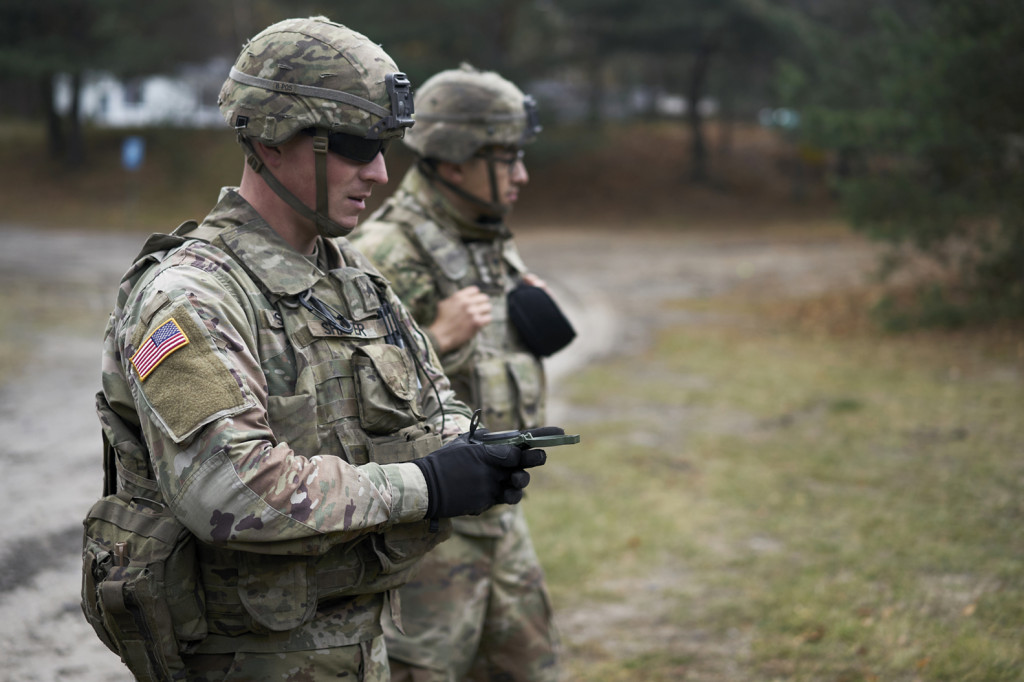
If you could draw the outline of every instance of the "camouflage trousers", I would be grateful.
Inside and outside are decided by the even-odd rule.
[[[456,533],[426,555],[412,581],[400,589],[403,636],[386,615],[383,621],[393,682],[413,681],[418,682],[554,682],[559,679],[558,662],[559,643],[542,571],[521,508],[516,506],[509,532],[500,537],[479,537]]]
[[[341,679],[352,682],[388,682],[390,678],[384,637],[378,636],[372,640],[355,645],[315,650],[260,653],[238,652],[231,654],[204,654],[185,657],[188,682],[306,682]]]

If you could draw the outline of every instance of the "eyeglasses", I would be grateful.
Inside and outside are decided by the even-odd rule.
[[[378,154],[386,154],[390,140],[370,139],[340,132],[328,134],[328,150],[345,158],[359,163],[366,164],[372,162]],[[316,129],[310,128],[302,131],[311,136],[316,136]]]
[[[514,169],[516,164],[524,160],[525,156],[525,150],[521,149],[510,150],[506,149],[486,149],[478,152],[475,156],[486,159],[495,163],[506,165],[510,174]]]

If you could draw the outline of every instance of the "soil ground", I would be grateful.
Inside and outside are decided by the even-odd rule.
[[[101,209],[123,193],[124,180],[112,152],[106,168],[82,180],[19,164],[3,164],[8,191],[0,201],[0,282],[0,352],[0,393],[0,494],[6,514],[0,548],[0,682],[128,682],[131,678],[116,656],[105,649],[86,624],[79,609],[81,518],[101,491],[100,438],[92,401],[99,386],[100,339],[119,279],[146,236],[126,228],[143,216],[130,201],[122,217]],[[533,176],[526,201],[513,218],[524,259],[551,286],[576,327],[578,339],[548,362],[551,390],[550,423],[572,422],[574,407],[559,394],[560,379],[604,358],[640,352],[661,325],[702,323],[665,302],[742,291],[744,295],[799,296],[858,286],[875,265],[876,248],[843,229],[822,210],[823,185],[806,181],[821,168],[808,165],[797,177],[790,173],[794,154],[762,131],[735,142],[728,182],[698,190],[685,183],[686,136],[677,130],[658,136],[623,134],[584,162],[549,163]],[[630,613],[609,613],[583,603],[556,614],[564,639],[577,644],[630,635],[636,647],[659,646],[655,609],[639,602],[627,606]],[[184,187],[167,209],[179,220],[207,206],[205,197]],[[157,173],[145,182],[159,191],[169,180]],[[120,233],[95,232],[94,223],[121,228]],[[632,633],[608,631],[629,622]],[[154,157],[151,170],[169,166]],[[710,141],[718,148],[724,144],[724,134]],[[213,150],[216,159],[235,152]],[[650,628],[634,627],[647,617]],[[137,206],[151,203],[147,193]]]
[[[80,523],[85,511],[100,492],[99,434],[92,406],[98,383],[99,340],[118,278],[143,241],[143,234],[100,234],[66,230],[47,230],[0,224],[0,282],[10,298],[1,321],[27,350],[14,378],[0,386],[1,497],[7,513],[0,551],[0,679],[9,682],[93,682],[131,679],[117,658],[103,647],[84,621],[79,608]],[[874,247],[839,229],[810,229],[798,225],[772,230],[706,228],[648,231],[629,228],[553,228],[534,222],[518,235],[525,260],[552,286],[576,326],[578,340],[549,362],[552,390],[551,423],[571,419],[572,407],[559,397],[559,378],[610,355],[637,352],[662,323],[680,323],[679,313],[665,313],[664,301],[723,294],[739,286],[764,293],[809,294],[858,285],[874,264]],[[580,643],[607,636],[600,623],[614,624],[615,619],[595,619],[585,604],[557,614],[564,639]]]

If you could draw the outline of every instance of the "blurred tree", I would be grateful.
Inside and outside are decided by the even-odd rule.
[[[591,112],[597,117],[606,84],[622,91],[682,93],[690,104],[685,121],[692,132],[692,178],[708,180],[708,150],[699,103],[711,94],[724,102],[737,102],[755,92],[787,40],[795,11],[785,0],[434,0],[430,3],[381,2],[340,5],[330,0],[225,0],[211,4],[202,0],[152,0],[142,3],[119,0],[4,0],[0,5],[0,86],[13,79],[33,83],[40,111],[48,111],[51,150],[77,158],[81,149],[77,114],[72,109],[70,134],[64,130],[52,104],[52,79],[56,73],[71,74],[77,84],[86,69],[103,69],[123,77],[165,71],[182,61],[198,62],[215,53],[233,58],[243,41],[272,22],[289,17],[321,14],[359,30],[382,44],[416,85],[437,71],[468,61],[480,68],[497,70],[525,86],[539,79],[565,84],[570,75],[589,74],[590,90],[585,96],[565,89],[555,92],[562,104],[578,107],[589,95]]]
[[[47,119],[48,147],[52,158],[63,156],[72,167],[82,163],[84,151],[79,113],[79,97],[83,74],[89,70],[104,70],[123,76],[171,71],[180,61],[201,62],[212,55],[226,52],[231,18],[229,6],[197,0],[151,0],[147,2],[128,0],[5,0],[0,6],[0,73],[10,82],[35,85],[34,100],[40,103]],[[72,100],[65,131],[54,103],[54,80],[59,73],[70,74],[72,84]]]
[[[707,146],[702,126],[703,118],[700,104],[709,94],[709,79],[715,61],[730,60],[733,73],[754,73],[763,62],[770,62],[782,51],[794,19],[790,8],[764,0],[558,0],[557,4],[568,17],[574,32],[577,58],[592,75],[592,117],[598,117],[602,90],[602,78],[613,58],[626,56],[641,64],[648,77],[638,82],[669,81],[685,94],[687,101],[686,121],[691,131],[691,180],[698,182],[710,180]]]
[[[331,0],[278,0],[282,18],[289,16],[323,14],[332,20],[346,25],[381,43],[403,71],[408,74],[414,86],[440,70],[456,67],[465,60],[479,68],[496,70],[512,80],[518,80],[535,71],[536,65],[544,59],[544,43],[536,36],[549,25],[542,2],[534,0],[434,0],[428,3],[387,2],[350,4],[341,9]]]
[[[937,322],[962,323],[975,316],[1024,316],[1024,116],[1024,7],[1019,0],[903,0],[875,3],[875,11],[860,14],[857,41],[839,40],[836,33],[846,18],[841,12],[824,18],[805,45],[804,59],[787,65],[780,81],[788,102],[803,112],[802,134],[815,143],[837,151],[841,163],[837,184],[844,206],[854,225],[873,237],[913,249],[941,264],[951,277],[929,299],[929,313]]]

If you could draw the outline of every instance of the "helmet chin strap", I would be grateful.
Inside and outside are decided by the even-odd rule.
[[[421,157],[417,162],[417,167],[429,181],[439,183],[461,198],[482,209],[487,217],[502,218],[510,212],[511,207],[502,203],[499,196],[494,160],[486,158],[492,201],[486,201],[443,178],[437,170],[436,165]]]
[[[238,135],[238,140],[245,152],[246,162],[286,204],[301,216],[314,223],[319,233],[326,238],[347,236],[354,229],[343,226],[328,217],[327,170],[326,166],[328,145],[327,131],[319,127],[313,139],[315,158],[316,190],[316,211],[312,210],[302,202],[273,175],[256,152],[250,139],[242,135]]]

